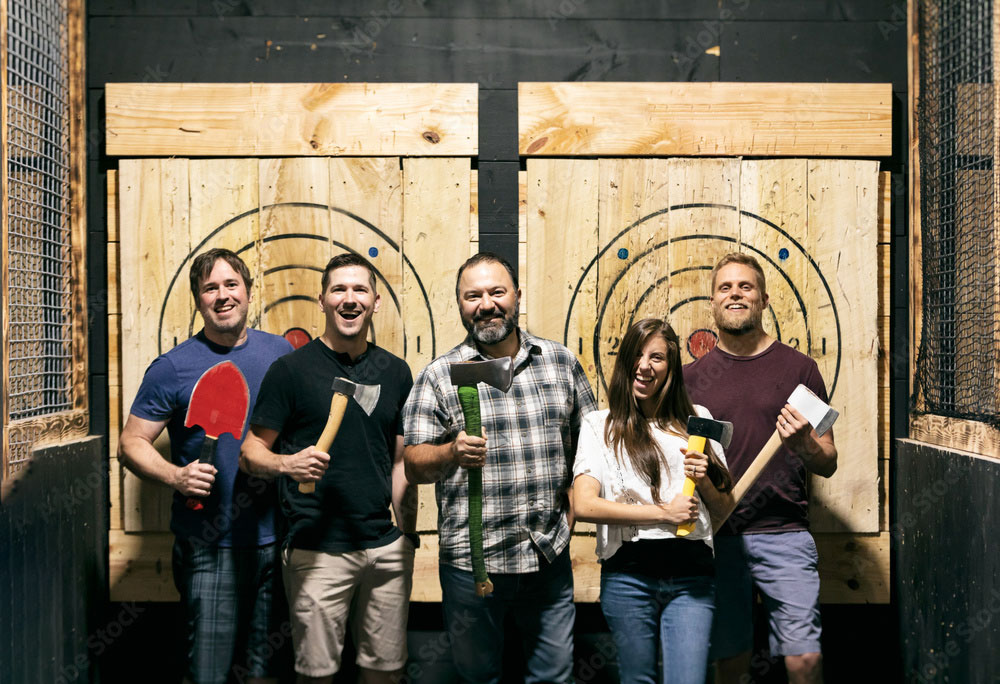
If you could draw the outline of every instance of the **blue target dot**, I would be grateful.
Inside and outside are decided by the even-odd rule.
[[[629,254],[629,253],[628,249],[624,248],[620,248],[617,253],[618,258],[624,260],[628,258]]]
[[[783,261],[787,260],[789,256],[789,252],[787,248],[781,248],[778,254],[779,260]]]
[[[370,247],[368,251],[369,256],[373,258],[378,256],[379,250],[375,247]],[[786,251],[785,249],[786,253],[787,255],[787,249]]]

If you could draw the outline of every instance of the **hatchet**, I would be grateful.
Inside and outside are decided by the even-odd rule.
[[[249,408],[249,391],[247,383],[239,368],[230,361],[222,361],[207,369],[200,377],[193,388],[184,423],[185,427],[201,427],[205,432],[198,461],[214,465],[218,437],[229,432],[237,441],[241,439]],[[200,497],[189,497],[185,504],[190,510],[201,511],[204,507]]]
[[[333,394],[327,421],[321,434],[316,443],[315,448],[323,452],[328,452],[339,430],[350,397],[354,398],[365,414],[370,416],[376,407],[380,394],[380,385],[368,385],[358,384],[341,377],[336,377],[332,384]],[[315,482],[301,482],[298,487],[300,493],[309,494],[315,492]]]
[[[733,501],[726,511],[714,521],[713,532],[717,532],[727,520],[741,500],[755,483],[761,474],[782,446],[780,435],[776,429],[772,435],[746,471],[735,485],[733,491]],[[787,403],[797,410],[812,426],[818,435],[823,435],[830,429],[840,414],[828,405],[804,385],[799,384],[788,398]]]
[[[457,386],[457,391],[465,422],[465,431],[469,436],[482,437],[478,383],[483,382],[506,393],[511,387],[513,376],[513,365],[510,356],[486,361],[456,363],[450,364],[450,375],[452,384]],[[492,593],[493,587],[486,570],[483,547],[482,516],[482,468],[468,468],[469,532],[473,573],[477,595],[484,597]]]
[[[687,447],[688,452],[693,451],[704,453],[707,440],[713,440],[721,444],[723,449],[728,448],[733,434],[733,426],[731,422],[715,420],[698,416],[688,416],[686,429],[689,436]],[[679,525],[676,532],[676,536],[681,537],[687,536],[695,529],[696,521]],[[685,496],[693,496],[696,488],[696,481],[686,476],[682,491]]]

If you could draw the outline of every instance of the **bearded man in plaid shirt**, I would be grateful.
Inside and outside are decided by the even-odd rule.
[[[436,483],[439,538],[439,572],[443,595],[442,605],[456,669],[464,682],[500,682],[504,616],[510,611],[524,640],[527,682],[571,682],[574,609],[569,543],[572,520],[568,492],[571,483],[572,461],[582,416],[596,409],[593,393],[581,365],[565,346],[532,336],[517,326],[520,292],[512,267],[501,256],[483,252],[469,259],[458,271],[456,293],[462,321],[469,333],[464,341],[421,371],[403,410],[406,472],[409,482]],[[508,393],[479,384],[483,439],[467,435],[457,393],[450,379],[450,363],[506,357],[513,359],[514,381]],[[478,597],[473,577],[468,526],[468,468],[483,469],[483,543],[486,566],[495,589],[490,596]]]

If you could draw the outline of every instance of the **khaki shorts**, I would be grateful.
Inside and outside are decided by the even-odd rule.
[[[311,677],[330,676],[340,669],[342,653],[348,623],[357,652],[357,665],[371,670],[392,671],[403,668],[407,659],[406,645],[408,606],[412,583],[414,548],[409,539],[402,537],[383,547],[337,554],[299,549],[285,549],[283,556],[283,575],[291,619],[296,672]]]

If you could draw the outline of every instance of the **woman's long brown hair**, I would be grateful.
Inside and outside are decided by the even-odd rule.
[[[653,502],[661,503],[660,494],[661,474],[666,467],[665,457],[655,439],[650,424],[652,420],[659,428],[684,438],[688,437],[686,430],[687,417],[696,413],[684,385],[678,338],[671,326],[663,320],[648,318],[634,323],[625,334],[617,356],[609,388],[609,414],[605,424],[604,438],[621,463],[627,457],[635,472],[650,485]],[[658,334],[665,340],[667,348],[668,376],[656,397],[654,416],[644,416],[633,394],[633,384],[637,362],[648,340]],[[727,492],[732,486],[732,477],[707,442],[706,454],[709,458],[708,476],[717,489]]]

